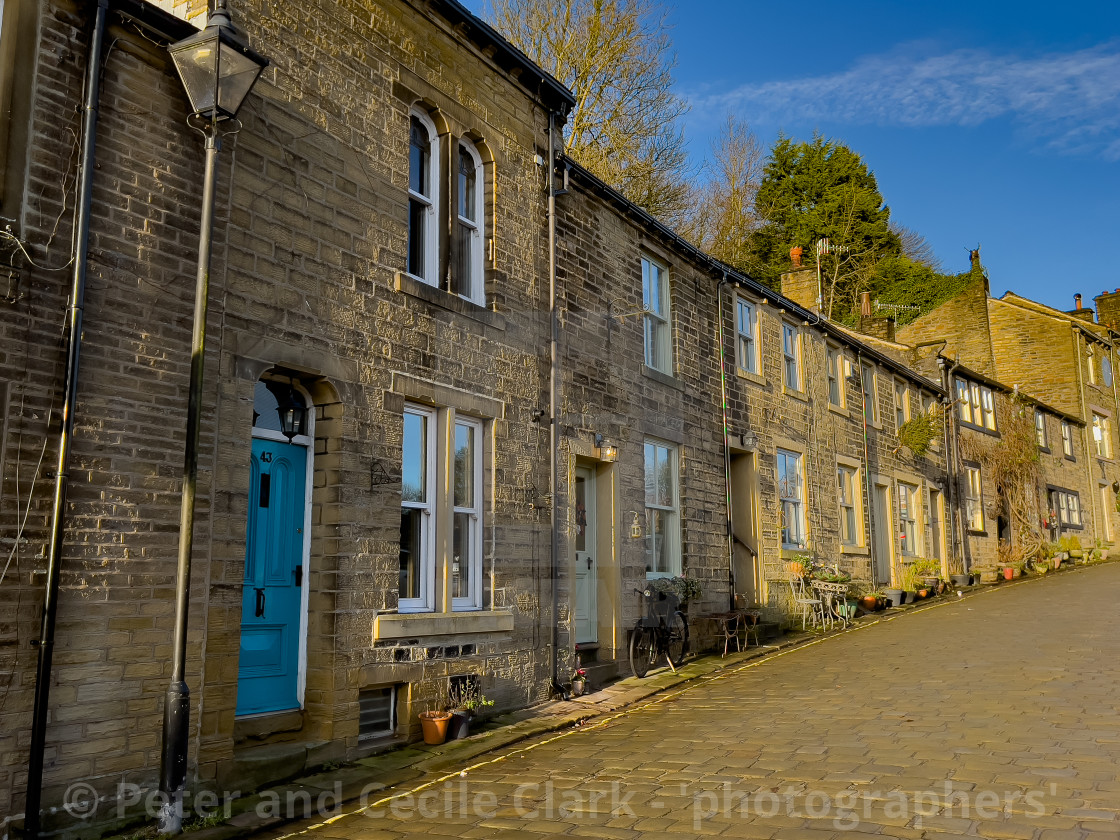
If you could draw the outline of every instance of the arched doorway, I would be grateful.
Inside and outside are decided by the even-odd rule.
[[[306,668],[305,649],[307,598],[308,517],[314,416],[307,408],[309,401],[298,382],[286,376],[264,376],[255,386],[252,438],[252,460],[247,516],[237,703],[236,715],[255,715],[301,708]]]

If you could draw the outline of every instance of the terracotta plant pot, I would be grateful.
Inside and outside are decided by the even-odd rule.
[[[878,599],[874,596],[865,596],[860,599],[860,603],[864,610],[871,612],[877,610]]]
[[[1051,558],[1052,567],[1056,570],[1060,568],[1062,561],[1062,557],[1059,555],[1057,555]]]
[[[435,745],[443,744],[446,739],[449,725],[452,716],[450,712],[444,711],[421,712],[419,716],[422,725],[424,744]]]
[[[1005,580],[1012,580],[1014,576],[1014,572],[1015,570],[1011,567],[1005,567],[1002,571],[1003,576]]]

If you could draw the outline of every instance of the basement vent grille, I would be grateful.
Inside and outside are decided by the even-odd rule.
[[[397,686],[361,689],[359,693],[359,739],[377,738],[392,734],[396,725],[395,713]]]

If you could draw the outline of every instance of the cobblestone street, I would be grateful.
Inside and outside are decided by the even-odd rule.
[[[1120,717],[1117,700],[1120,644],[1114,623],[1120,591],[1120,563],[1012,585],[883,621],[722,671],[585,726],[483,756],[466,769],[378,794],[363,812],[355,802],[331,820],[291,824],[265,836],[372,840],[416,836],[545,840],[552,837],[673,838],[712,836],[824,840],[830,837],[977,837],[1094,840],[1120,837]]]

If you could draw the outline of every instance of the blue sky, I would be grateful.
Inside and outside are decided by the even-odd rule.
[[[855,149],[873,170],[895,220],[925,235],[948,272],[968,267],[968,249],[979,245],[995,296],[1009,289],[1067,310],[1076,291],[1090,298],[1120,285],[1120,75],[1120,3],[990,0],[917,2],[856,0],[847,3],[799,2],[666,2],[676,56],[677,92],[692,104],[684,126],[694,157],[707,155],[710,140],[729,112],[746,121],[767,149],[780,131],[802,141],[818,131]]]

